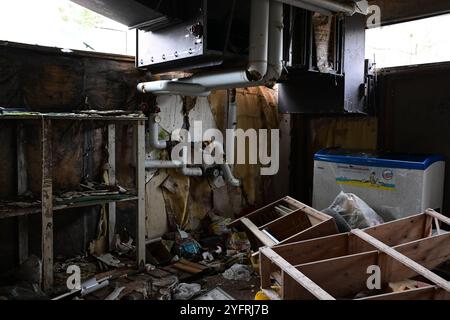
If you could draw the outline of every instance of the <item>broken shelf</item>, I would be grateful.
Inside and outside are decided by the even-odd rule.
[[[54,211],[60,211],[66,209],[78,208],[101,205],[110,203],[132,201],[138,200],[138,197],[134,194],[127,194],[123,195],[90,196],[82,196],[74,199],[66,200],[59,202],[54,201],[53,208]],[[36,214],[41,212],[41,203],[36,201],[30,201],[28,206],[23,206],[11,205],[17,202],[10,202],[10,205],[0,202],[0,219]]]

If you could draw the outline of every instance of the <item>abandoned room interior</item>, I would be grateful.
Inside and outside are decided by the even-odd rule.
[[[155,301],[244,300],[262,303],[280,300],[450,300],[450,167],[445,162],[450,159],[450,4],[448,0],[229,0],[225,1],[203,0],[3,0],[0,9],[0,300],[142,300]]]

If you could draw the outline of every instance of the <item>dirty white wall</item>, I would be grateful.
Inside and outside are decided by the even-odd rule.
[[[147,172],[147,237],[152,238],[159,237],[176,224],[180,225],[188,230],[200,227],[200,223],[210,212],[226,217],[232,218],[236,215],[248,209],[260,206],[272,200],[273,194],[273,183],[274,177],[260,176],[260,165],[236,165],[234,175],[242,181],[242,187],[234,188],[226,185],[218,187],[206,178],[191,178],[182,176],[175,170],[160,170],[156,172]],[[278,129],[278,112],[275,92],[267,88],[248,88],[237,91],[238,117],[238,128],[271,129]],[[218,91],[207,97],[202,97],[191,101],[189,116],[189,121],[192,127],[195,121],[202,121],[203,130],[216,128],[224,132],[225,127],[227,95],[226,91]],[[160,125],[167,138],[175,130],[183,127],[183,99],[179,96],[165,96],[158,98],[157,102],[161,111],[160,116],[162,120]],[[166,159],[168,154],[148,150],[148,156],[154,159]]]

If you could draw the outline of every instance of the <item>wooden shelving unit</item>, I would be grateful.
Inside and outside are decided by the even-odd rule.
[[[145,264],[145,134],[145,116],[136,114],[113,116],[109,115],[105,116],[93,114],[58,113],[16,113],[14,114],[0,114],[0,121],[15,121],[17,125],[17,150],[18,194],[20,196],[27,192],[27,178],[24,139],[24,126],[28,124],[39,125],[41,129],[41,145],[42,183],[40,203],[33,203],[22,208],[14,208],[8,209],[3,200],[4,210],[0,210],[0,219],[18,217],[19,235],[19,259],[23,262],[28,256],[28,215],[41,213],[42,240],[43,290],[53,287],[53,231],[54,225],[53,220],[54,212],[66,209],[77,208],[108,204],[109,238],[110,245],[115,232],[116,216],[116,202],[137,201],[136,229],[136,257],[138,266]],[[93,197],[82,197],[72,202],[59,203],[54,201],[52,169],[52,121],[93,121],[105,123],[108,128],[108,148],[109,182],[111,186],[116,185],[116,159],[115,155],[116,145],[116,124],[123,124],[133,125],[135,132],[136,160],[136,190],[134,194],[110,195]]]

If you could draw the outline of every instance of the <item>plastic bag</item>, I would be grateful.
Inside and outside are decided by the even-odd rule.
[[[324,211],[332,211],[336,212],[341,215],[352,229],[363,229],[385,223],[384,222],[383,219],[370,207],[361,199],[354,194],[341,192],[336,198],[331,206]]]
[[[173,298],[176,300],[188,300],[192,298],[194,296],[201,291],[201,285],[197,284],[192,284],[180,283],[175,289],[173,293]]]
[[[227,270],[222,274],[225,279],[239,281],[250,281],[251,277],[251,272],[249,267],[245,265],[240,264],[236,264]]]

